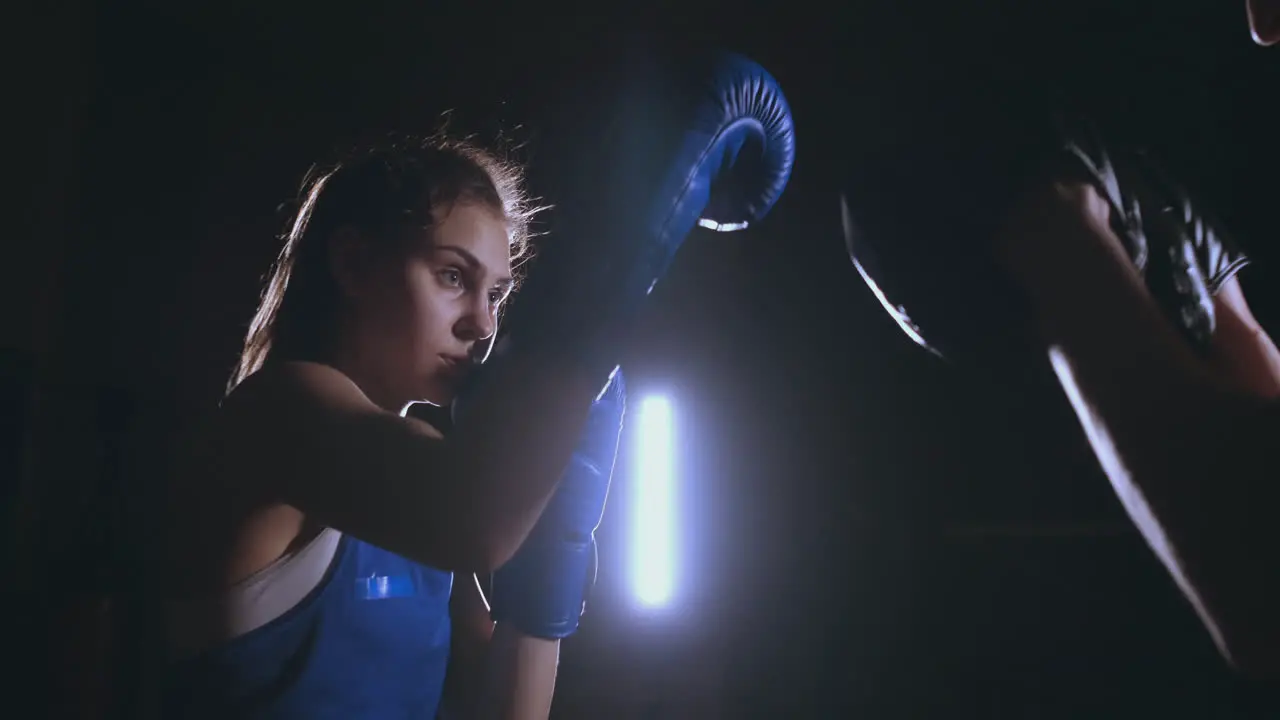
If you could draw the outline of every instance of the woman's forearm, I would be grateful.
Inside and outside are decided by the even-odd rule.
[[[555,489],[579,439],[594,399],[603,387],[603,380],[576,372],[557,359],[523,356],[490,363],[485,381],[467,401],[461,417],[449,440],[455,475],[464,480],[456,485],[450,507],[457,509],[459,524],[468,536],[479,538],[485,549],[481,572],[489,572],[510,560],[540,516]]]
[[[559,657],[560,641],[528,636],[509,626],[498,623],[489,644],[478,700],[477,720],[545,720],[549,715],[554,692]]]

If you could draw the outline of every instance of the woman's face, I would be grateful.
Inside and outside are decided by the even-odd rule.
[[[1254,41],[1260,45],[1268,46],[1280,43],[1280,0],[1247,0],[1248,15],[1251,31]]]
[[[420,400],[442,405],[450,402],[471,364],[469,359],[478,344],[487,344],[496,330],[498,310],[510,291],[512,274],[507,223],[494,210],[474,202],[459,202],[436,213],[433,228],[404,227],[391,242],[378,245],[395,249],[379,252],[362,239],[335,242],[340,254],[334,267],[349,302],[340,354],[346,370],[374,401],[388,410],[399,411],[408,403]]]

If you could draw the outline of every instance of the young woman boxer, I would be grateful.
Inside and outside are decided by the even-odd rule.
[[[546,717],[552,697],[559,640],[576,631],[594,569],[594,532],[603,511],[624,409],[618,352],[638,311],[695,225],[731,230],[754,224],[771,209],[788,182],[795,152],[789,107],[768,72],[739,55],[701,53],[653,61],[629,55],[574,107],[585,125],[572,132],[584,160],[560,197],[553,238],[526,279],[520,300],[503,313],[505,330],[486,363],[501,307],[510,302],[531,211],[513,167],[472,146],[444,139],[364,153],[312,177],[250,330],[229,393],[172,491],[163,575],[169,656],[163,714],[174,717],[434,718],[439,710],[461,717]],[[404,415],[406,405],[421,401],[453,406],[449,433]],[[481,596],[476,575],[492,573],[491,605]]]

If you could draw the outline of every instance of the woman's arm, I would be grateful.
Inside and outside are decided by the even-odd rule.
[[[423,564],[463,573],[488,572],[509,560],[537,520],[570,458],[600,385],[557,364],[526,356],[495,367],[470,402],[466,420],[446,440],[430,425],[381,410],[347,377],[332,367],[311,363],[283,363],[266,369],[243,383],[226,401],[220,421],[222,443],[214,459],[254,470],[255,481],[268,487],[253,489],[301,511],[305,516]]]
[[[1207,362],[1197,357],[1159,310],[1108,224],[1107,206],[1091,185],[1059,185],[1042,192],[1007,226],[999,247],[1003,263],[1027,293],[1056,372],[1112,485],[1136,525],[1201,616],[1223,653],[1243,670],[1264,675],[1280,666],[1280,522],[1263,500],[1279,469],[1273,448],[1280,435],[1280,405],[1240,389],[1238,381],[1223,377],[1221,361]],[[1232,336],[1232,322],[1246,322],[1238,313],[1227,312],[1224,339]],[[1233,335],[1252,338],[1254,355],[1268,355],[1252,333]]]
[[[450,604],[450,612],[452,623],[452,642],[443,704],[446,720],[463,720],[475,713],[469,712],[476,707],[484,678],[485,661],[493,635],[494,624],[490,617],[488,605],[475,575],[456,576]]]
[[[509,625],[500,623],[496,626],[486,659],[485,674],[476,717],[482,720],[545,720],[549,715],[554,692],[559,658],[560,640],[531,637]]]
[[[489,617],[488,606],[475,576],[456,584],[451,604],[454,627],[454,640],[446,689],[445,709],[448,720],[512,720],[526,718],[544,720],[548,717],[554,691],[559,652],[559,641],[533,638],[503,626],[496,629]]]

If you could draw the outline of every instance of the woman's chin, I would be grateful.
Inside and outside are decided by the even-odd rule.
[[[417,402],[438,406],[446,406],[453,402],[458,392],[452,383],[436,381],[431,383],[423,391]]]

